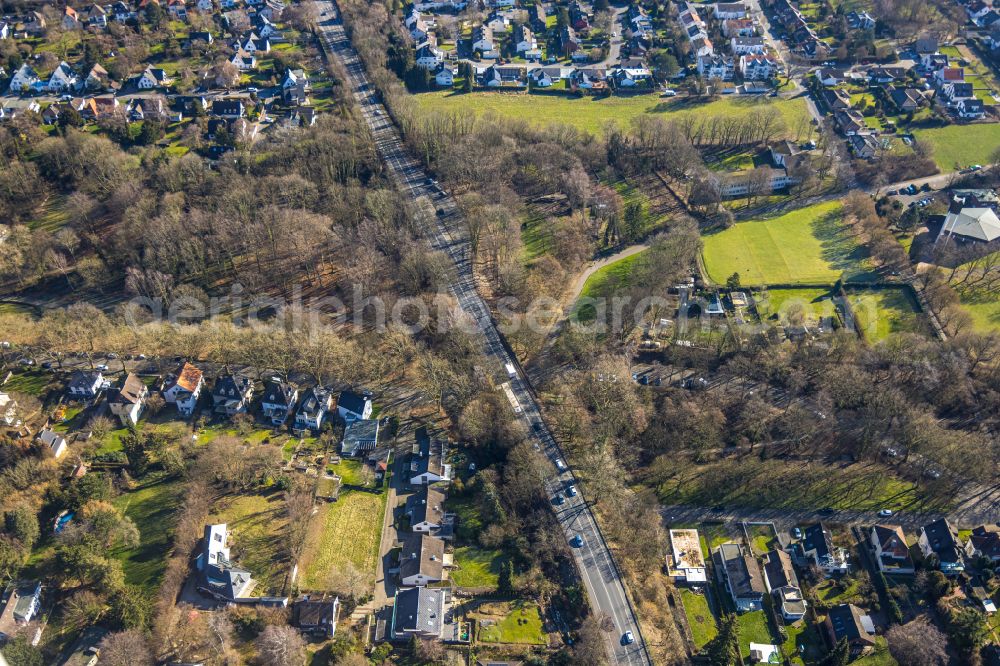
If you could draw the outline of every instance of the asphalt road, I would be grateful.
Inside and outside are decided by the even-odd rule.
[[[467,242],[463,237],[460,211],[451,197],[440,195],[435,187],[427,184],[429,175],[406,150],[400,133],[385,109],[377,100],[376,91],[368,82],[360,59],[347,37],[333,2],[317,2],[320,13],[319,31],[325,47],[343,63],[348,77],[348,83],[371,130],[380,154],[401,191],[412,198],[418,211],[416,215],[433,247],[447,253],[455,265],[455,277],[450,289],[464,311],[476,322],[485,342],[485,352],[501,368],[508,363],[519,365],[508,351],[486,305],[475,290]],[[560,507],[556,514],[568,540],[579,535],[584,543],[572,551],[593,608],[599,614],[608,614],[616,629],[607,638],[609,657],[613,664],[651,664],[636,619],[615,563],[586,501],[579,494]],[[510,381],[512,390],[521,406],[519,417],[525,422],[539,450],[553,462],[563,455],[543,420],[530,387],[519,372]],[[559,473],[552,466],[548,486],[553,495],[576,481],[570,469]],[[621,637],[629,630],[636,639],[631,645],[621,646]]]

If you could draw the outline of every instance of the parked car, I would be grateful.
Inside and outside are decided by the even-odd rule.
[[[897,190],[891,190],[887,192],[887,196],[895,196],[899,194],[899,191]]]
[[[893,511],[889,509],[883,509],[878,512],[879,517],[889,517],[893,515]]]
[[[796,527],[794,527],[791,531],[792,535],[794,539],[799,540],[802,538],[802,532],[800,528]]]
[[[570,485],[567,489],[567,495],[570,497],[576,497],[578,494],[578,492],[574,485]]]
[[[555,464],[557,468],[560,472],[565,471],[567,468],[563,460],[561,459],[556,459]]]
[[[561,494],[556,494],[553,498],[553,500],[552,500],[555,505],[560,506],[565,503],[565,497]]]
[[[108,370],[109,366],[106,364],[101,363],[103,364],[97,364],[95,367],[96,370],[103,372]]]
[[[666,89],[662,92],[661,96],[666,97],[672,97],[677,95],[677,91],[672,89]]]
[[[26,366],[30,366],[34,365],[34,361],[32,359],[25,357],[23,357],[18,360],[19,365],[20,364]]]

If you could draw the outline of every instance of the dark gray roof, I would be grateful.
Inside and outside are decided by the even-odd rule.
[[[404,579],[416,575],[421,574],[431,580],[443,580],[443,562],[445,545],[442,539],[421,533],[410,533],[405,538],[400,553],[400,577]]]
[[[860,608],[851,604],[843,604],[830,609],[828,616],[828,620],[833,630],[835,641],[845,638],[850,642],[858,642],[866,644],[874,644],[874,627],[869,616],[865,615]]]
[[[213,390],[213,395],[221,399],[226,398],[238,398],[243,397],[253,384],[253,380],[248,377],[240,375],[228,375],[217,378]]]
[[[815,549],[817,558],[821,559],[830,555],[833,550],[833,546],[830,533],[822,523],[817,523],[808,527],[804,531],[804,537],[802,543],[802,547],[805,554]]]
[[[269,380],[265,383],[262,401],[266,403],[289,406],[294,398],[296,391],[295,387],[289,383],[285,382]]]
[[[393,613],[394,629],[395,633],[406,632],[416,632],[440,636],[443,620],[443,606],[445,590],[423,587],[402,589],[397,592]]]
[[[342,408],[360,417],[363,414],[365,406],[369,399],[367,396],[350,391],[342,391],[338,400],[338,408]]]
[[[756,561],[750,554],[745,552],[740,545],[731,543],[721,545],[717,553],[718,562],[723,568],[735,598],[759,598],[763,596],[765,590],[760,571]]]
[[[419,491],[409,496],[406,501],[406,511],[411,517],[411,525],[427,521],[433,524],[440,524],[444,515],[443,504],[446,497],[441,491],[428,487],[424,487]]]
[[[924,526],[922,530],[932,550],[942,562],[962,562],[962,556],[957,532],[946,518],[942,518]]]

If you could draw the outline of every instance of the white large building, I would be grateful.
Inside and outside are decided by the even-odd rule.
[[[668,572],[677,582],[696,583],[705,583],[707,579],[707,571],[697,530],[691,529],[669,530],[672,553],[671,560],[668,564]]]

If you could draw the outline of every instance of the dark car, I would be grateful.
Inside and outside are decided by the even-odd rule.
[[[830,507],[824,507],[818,511],[819,515],[829,516],[835,513],[834,509]]]
[[[438,208],[436,212],[437,216],[440,217],[444,217],[446,213],[445,212],[443,208]]]

